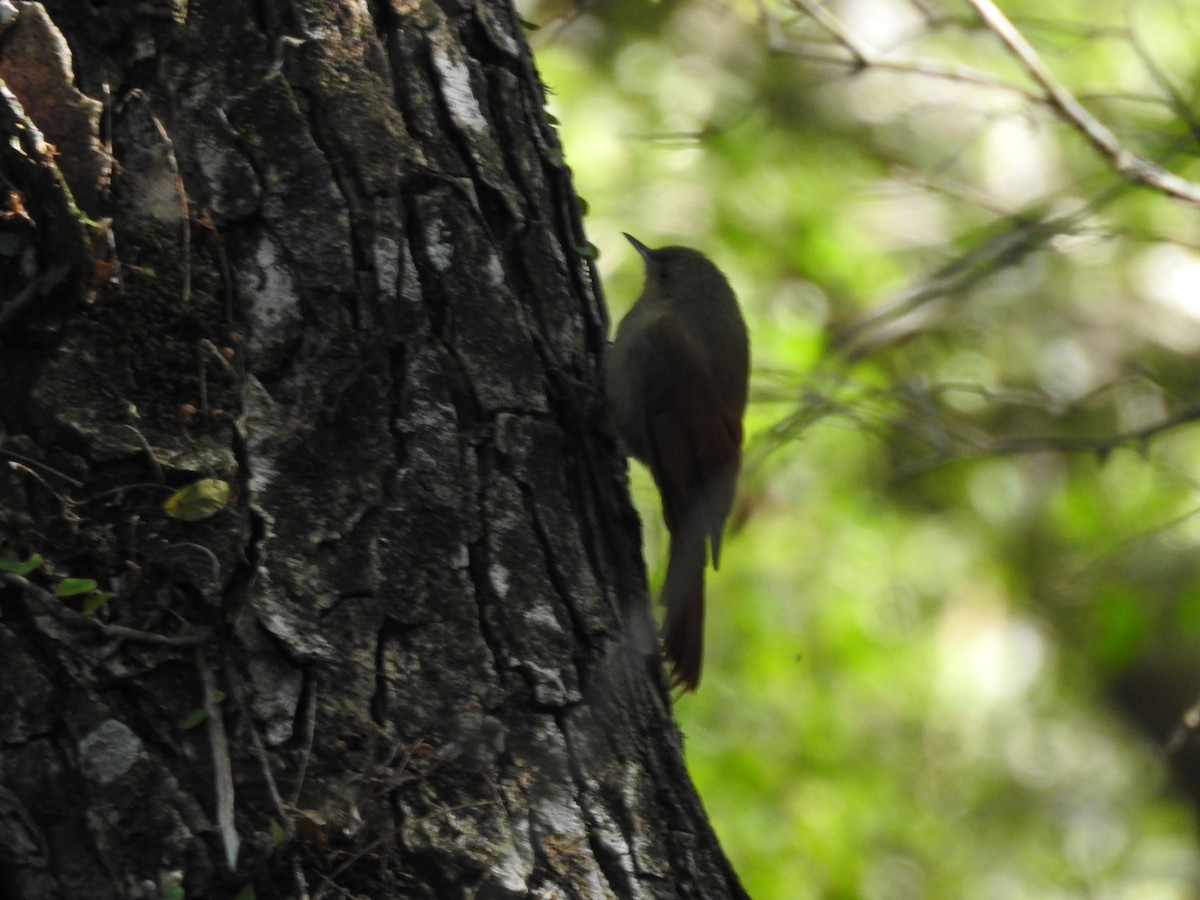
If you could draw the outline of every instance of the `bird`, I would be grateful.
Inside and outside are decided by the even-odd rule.
[[[618,325],[608,359],[606,385],[613,422],[628,454],[648,466],[660,494],[663,517],[670,536],[667,570],[659,601],[665,608],[662,630],[663,652],[671,668],[671,686],[690,692],[698,687],[703,662],[705,566],[710,557],[714,570],[719,567],[723,527],[732,507],[741,461],[744,411],[747,405],[750,361],[749,335],[733,289],[719,268],[698,250],[677,245],[651,249],[628,233],[624,235],[645,261],[645,281],[641,294]]]

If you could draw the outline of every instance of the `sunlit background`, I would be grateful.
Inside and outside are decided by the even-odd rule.
[[[965,4],[943,0],[830,0],[824,27],[804,12],[817,3],[609,2],[582,5],[527,0],[520,5],[572,168],[614,320],[640,290],[641,267],[622,230],[654,246],[678,242],[703,249],[729,274],[749,319],[755,353],[747,465],[722,570],[709,579],[706,669],[699,693],[677,703],[693,775],[722,843],[754,898],[1200,898],[1200,860],[1194,803],[1200,796],[1200,755],[1181,718],[1200,695],[1200,428],[1195,419],[1200,369],[1200,216],[1197,209],[1128,183],[1047,105],[1020,65]],[[1173,0],[1003,1],[999,3],[1064,85],[1129,148],[1185,178],[1200,179],[1200,8]],[[666,539],[652,484],[635,470],[652,580],[662,580]]]

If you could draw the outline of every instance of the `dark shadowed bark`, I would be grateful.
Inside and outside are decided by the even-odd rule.
[[[28,898],[232,897],[252,886],[257,897],[721,897],[741,895],[686,775],[662,677],[632,513],[598,385],[607,324],[570,181],[518,20],[507,4],[381,0],[56,1],[0,11],[0,116],[0,696],[0,895]]]

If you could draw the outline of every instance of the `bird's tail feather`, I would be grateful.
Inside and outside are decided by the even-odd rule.
[[[672,668],[671,681],[672,687],[683,685],[684,691],[695,691],[699,683],[703,658],[705,541],[703,536],[674,535],[671,540],[666,578],[661,595],[661,601],[665,607],[663,630],[664,652]]]

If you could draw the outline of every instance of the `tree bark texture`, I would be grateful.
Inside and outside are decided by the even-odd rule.
[[[661,670],[632,513],[599,386],[607,323],[573,192],[517,16],[506,3],[408,0],[59,0],[0,8],[4,200],[0,213],[0,890],[9,898],[260,897],[740,897],[684,769]],[[195,483],[220,487],[200,506],[166,498]],[[74,596],[54,596],[68,576],[97,582]]]

